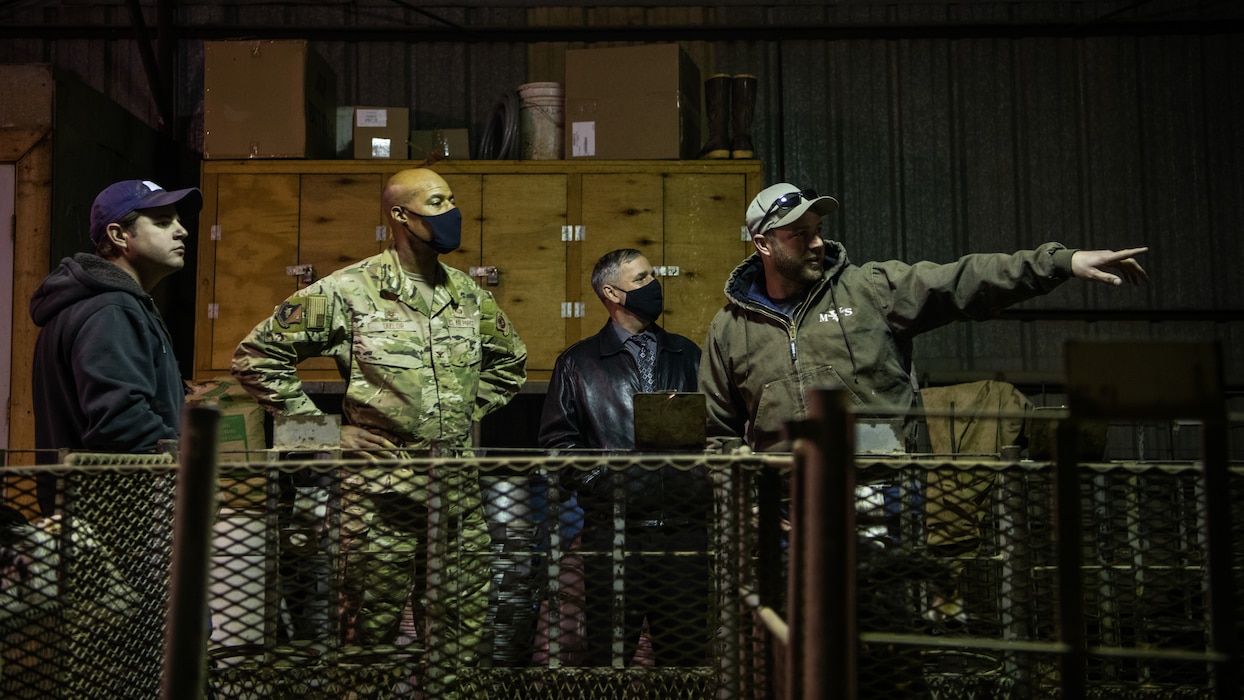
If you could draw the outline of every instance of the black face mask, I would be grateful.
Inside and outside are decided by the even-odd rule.
[[[402,207],[409,214],[421,218],[428,224],[432,234],[431,240],[426,242],[429,247],[439,254],[447,254],[457,249],[461,243],[462,221],[461,211],[455,207],[441,214],[429,216],[421,216]]]
[[[644,320],[653,321],[657,319],[663,311],[663,292],[659,280],[655,279],[643,287],[625,292],[626,297],[622,306]]]

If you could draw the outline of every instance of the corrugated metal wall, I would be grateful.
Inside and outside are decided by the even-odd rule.
[[[1068,337],[1224,338],[1232,383],[1244,384],[1244,283],[1236,271],[1244,261],[1244,94],[1244,43],[1236,21],[1223,30],[1178,24],[1165,34],[1153,23],[1094,32],[1095,18],[1145,3],[1106,2],[880,3],[782,3],[765,7],[729,2],[717,7],[619,8],[523,7],[524,3],[433,8],[438,24],[406,3],[187,4],[176,11],[180,40],[176,89],[177,132],[192,145],[201,141],[204,28],[249,28],[262,37],[281,27],[316,27],[312,43],[337,71],[339,104],[411,106],[413,128],[468,126],[481,134],[499,94],[529,80],[560,80],[564,48],[584,46],[567,27],[582,27],[586,39],[602,26],[632,26],[619,40],[669,40],[661,27],[716,27],[718,35],[687,32],[686,46],[704,74],[752,72],[760,78],[754,137],[769,182],[785,180],[836,195],[844,206],[827,221],[827,236],[843,241],[855,262],[889,257],[949,261],[966,252],[1009,251],[1054,239],[1078,247],[1152,246],[1143,261],[1154,281],[1142,290],[1073,283],[1021,308],[1053,318],[956,325],[927,335],[917,348],[920,365],[935,382],[1004,373],[1014,381],[1046,381],[1061,374],[1061,345]],[[0,62],[50,62],[73,72],[151,124],[159,119],[136,44],[125,35],[77,38],[6,38],[0,45]],[[18,3],[6,13],[17,24],[126,26],[130,19],[122,6]],[[1149,8],[1209,8],[1239,19],[1232,3],[1165,2]],[[469,33],[476,28],[515,27],[521,40],[494,40]],[[412,42],[392,30],[411,23],[423,27]],[[451,40],[436,40],[427,27],[442,27]],[[783,40],[773,29],[784,27],[796,38]],[[334,40],[333,26],[351,34]]]

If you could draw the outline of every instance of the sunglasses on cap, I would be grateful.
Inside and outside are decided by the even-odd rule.
[[[801,199],[809,201],[815,200],[818,196],[817,192],[812,189],[805,189],[805,190],[789,193],[780,197],[773,202],[765,213],[761,220],[762,223],[776,212],[786,211],[792,209],[798,205]]]

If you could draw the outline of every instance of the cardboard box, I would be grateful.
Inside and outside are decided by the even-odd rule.
[[[367,107],[359,106],[354,109],[353,127],[354,159],[407,159],[408,154],[407,140],[409,136],[409,110],[405,108],[383,107]]]
[[[217,439],[218,458],[220,462],[238,462],[255,461],[261,459],[266,446],[264,426],[264,409],[230,376],[222,376],[208,381],[191,385],[191,390],[186,399],[187,405],[205,405],[217,407],[220,411]]]
[[[701,85],[699,69],[677,44],[657,45],[569,50],[565,52],[565,154],[567,158],[624,159],[695,159],[700,151],[700,123]]]
[[[470,159],[469,129],[440,129],[411,131],[409,138],[411,160],[439,159],[448,159],[465,160]]]
[[[336,75],[304,39],[285,41],[204,41],[204,133],[203,156],[208,159],[272,158],[333,158],[336,151]]]

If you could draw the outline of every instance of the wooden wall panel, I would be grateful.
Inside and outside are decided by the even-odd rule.
[[[212,349],[210,357],[196,358],[203,369],[228,367],[238,343],[259,321],[272,314],[275,307],[298,288],[295,279],[286,274],[286,267],[298,264],[300,180],[298,175],[253,175],[229,174],[218,177],[220,241],[212,241],[206,236],[201,238],[200,247],[226,246],[234,251],[227,256],[231,263],[216,266],[214,296],[209,300],[201,300],[201,305],[212,302],[218,304],[219,315],[212,323]]]
[[[667,311],[661,321],[668,330],[685,336],[703,346],[712,317],[725,305],[723,270],[728,274],[742,259],[754,252],[754,244],[742,239],[736,202],[749,200],[746,178],[741,174],[708,176],[704,175],[670,174],[665,179],[664,265],[679,267],[678,274],[662,278]]]
[[[566,198],[566,175],[484,175],[482,204],[485,226],[483,259],[487,265],[496,265],[500,270],[500,285],[484,287],[491,291],[527,345],[529,375],[551,372],[555,360],[565,344],[559,310],[566,297],[563,273],[566,262],[566,246],[561,240],[560,227],[550,223],[565,220]]]
[[[482,184],[483,177],[479,174],[441,173],[453,192],[455,203],[462,215],[462,242],[458,249],[450,253],[439,257],[440,261],[469,274],[472,268],[494,263],[486,263],[483,258],[484,244],[483,222],[484,218]],[[392,242],[387,240],[386,246]]]
[[[578,278],[578,291],[586,312],[580,326],[580,337],[589,337],[598,332],[609,316],[592,289],[591,278],[593,268],[601,256],[610,251],[621,248],[633,248],[641,251],[653,266],[667,265],[663,250],[664,204],[663,175],[650,173],[610,174],[589,174],[581,176],[582,198],[582,223],[585,227]]]
[[[49,248],[51,237],[51,201],[49,186],[52,177],[53,151],[50,129],[44,126],[28,128],[0,128],[0,157],[15,164],[15,182],[12,298],[9,421],[9,464],[32,464],[35,439],[31,381],[34,350],[38,330],[29,317],[29,299],[47,274]],[[14,487],[15,506],[31,514],[37,510],[31,496],[35,492],[28,482]]]
[[[360,175],[306,174],[301,176],[301,189],[299,217],[299,265],[313,264],[317,279],[379,252],[387,245],[387,241],[377,240],[376,227],[384,225],[380,199],[384,183],[379,175]]]

